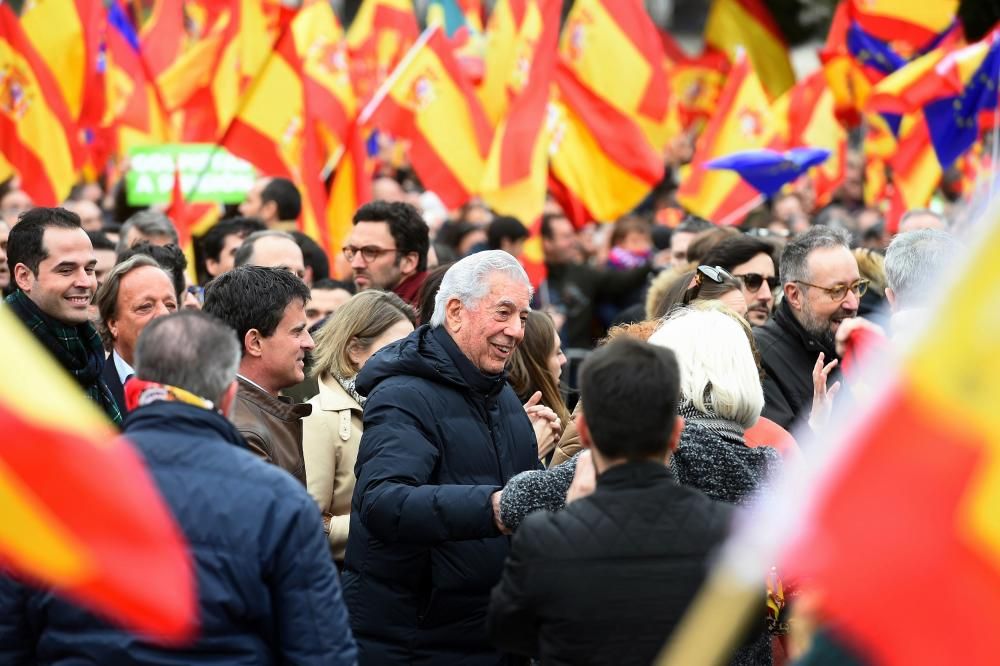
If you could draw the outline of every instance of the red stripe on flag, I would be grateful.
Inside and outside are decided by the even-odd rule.
[[[53,183],[48,177],[39,177],[47,174],[44,163],[37,155],[18,139],[16,124],[5,114],[0,113],[0,150],[10,163],[16,167],[23,175],[21,187],[37,205],[48,206],[59,205],[68,193],[60,193],[55,191]]]

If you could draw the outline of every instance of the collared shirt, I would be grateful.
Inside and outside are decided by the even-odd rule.
[[[274,395],[272,393],[252,380],[243,375],[238,373],[237,377],[243,380],[264,392],[270,395]]]
[[[112,350],[112,358],[122,386],[124,386],[127,379],[135,374],[135,370],[118,354],[116,350]]]

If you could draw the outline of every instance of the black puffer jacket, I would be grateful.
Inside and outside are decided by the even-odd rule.
[[[837,358],[835,350],[822,343],[804,329],[795,318],[787,302],[783,301],[776,311],[774,317],[763,326],[753,329],[765,375],[763,383],[765,405],[762,415],[788,430],[800,418],[808,418],[812,405],[813,394],[812,371],[820,352],[825,354],[825,364]],[[830,385],[840,376],[838,371],[829,380]]]
[[[674,481],[662,463],[636,462],[616,466],[598,476],[596,491],[556,513],[537,512],[527,517],[515,534],[513,547],[500,584],[493,591],[490,613],[490,634],[498,646],[512,652],[539,657],[543,665],[650,664],[677,624],[707,575],[711,554],[726,536],[732,509]]]
[[[356,383],[359,392],[368,396],[356,473],[358,478],[352,505],[350,533],[345,557],[344,590],[363,664],[504,664],[508,660],[490,645],[485,624],[490,590],[499,579],[510,540],[494,526],[491,495],[517,473],[538,467],[536,440],[524,409],[502,375],[484,376],[462,353],[445,330],[422,327],[403,340],[380,351],[366,363]]]

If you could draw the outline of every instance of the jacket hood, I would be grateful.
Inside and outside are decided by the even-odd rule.
[[[367,396],[384,380],[397,376],[413,376],[491,397],[499,393],[506,383],[506,374],[488,375],[481,372],[461,351],[451,337],[443,327],[433,328],[424,324],[408,336],[379,350],[365,364],[358,376],[356,387],[361,395]]]

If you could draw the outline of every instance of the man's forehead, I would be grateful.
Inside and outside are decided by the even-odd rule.
[[[846,247],[838,246],[836,247],[817,248],[810,253],[807,260],[807,265],[810,275],[814,278],[822,276],[843,280],[854,280],[858,278],[859,272],[856,260],[851,252]]]

